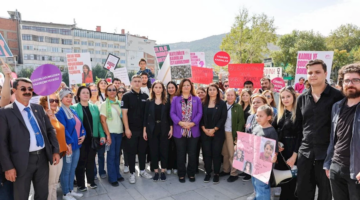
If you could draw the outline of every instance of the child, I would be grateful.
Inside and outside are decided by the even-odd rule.
[[[143,57],[141,60],[140,58],[139,65],[140,69],[137,73],[137,75],[141,75],[143,72],[147,74],[148,76],[148,82],[147,84],[148,88],[151,88],[151,82],[150,78],[154,78],[154,75],[150,69],[146,68],[147,63],[145,59]]]
[[[276,130],[272,127],[270,123],[271,123],[273,114],[273,111],[271,107],[267,105],[263,105],[257,109],[256,116],[256,120],[258,124],[253,130],[252,134],[259,136],[266,137],[264,138],[274,139],[277,144],[278,138],[278,136]],[[266,199],[270,200],[271,196],[271,192],[270,183],[266,184],[257,179],[253,177],[252,176],[252,181],[255,191],[256,195],[255,199]],[[278,147],[276,143],[275,155],[272,157],[271,162],[275,164],[277,157]]]

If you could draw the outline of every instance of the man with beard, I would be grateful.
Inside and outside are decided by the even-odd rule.
[[[261,84],[261,89],[259,89],[259,93],[263,94],[262,93],[262,92],[267,90],[272,91],[271,88],[271,84],[272,84],[269,78],[263,77],[265,78],[263,78],[260,80]],[[279,104],[279,94],[277,92],[273,92],[274,96],[274,100],[276,104],[277,107]]]
[[[297,193],[299,200],[307,200],[314,199],[316,189],[316,185],[318,188],[318,200],[330,200],[332,199],[330,183],[323,169],[323,165],[327,154],[327,148],[330,142],[331,122],[331,109],[334,104],[343,98],[341,92],[326,84],[327,70],[326,64],[321,60],[317,59],[315,60],[310,60],[306,66],[308,80],[311,86],[310,89],[299,96],[296,111],[296,119],[298,139],[294,152],[299,154],[298,155],[297,165],[298,169]]]
[[[346,98],[334,104],[332,110],[332,119],[330,142],[327,152],[327,156],[324,163],[324,167],[327,176],[330,180],[333,196],[335,200],[360,200],[360,145],[360,125],[356,122],[360,121],[360,70],[360,64],[352,64],[345,66],[339,71],[339,75],[343,80],[343,92]]]

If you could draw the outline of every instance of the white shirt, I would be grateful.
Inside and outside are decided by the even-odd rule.
[[[228,103],[226,103],[227,107],[227,118],[225,124],[225,131],[228,132],[232,132],[232,120],[231,109],[228,109],[233,105],[229,105]]]
[[[27,106],[25,106],[16,100],[15,99],[15,104],[16,104],[24,120],[26,126],[29,132],[30,136],[30,143],[29,152],[37,151],[43,149],[45,146],[45,141],[44,144],[42,147],[38,147],[37,145],[36,136],[35,138],[35,133],[31,125],[30,121],[28,117],[28,113],[24,110],[26,107],[29,107],[30,109],[30,111],[36,122],[40,130],[41,131],[40,127],[32,110],[29,102],[29,105]]]
[[[149,96],[150,96],[150,92],[147,86],[143,86],[145,87],[141,87],[141,91]]]

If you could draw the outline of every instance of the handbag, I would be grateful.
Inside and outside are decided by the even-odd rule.
[[[91,148],[95,150],[99,150],[103,148],[104,146],[105,145],[101,145],[100,138],[101,137],[94,137],[93,134],[92,130],[90,127],[91,135],[92,135]],[[86,112],[82,106],[83,112],[84,114],[89,125],[90,125],[90,121],[89,120]]]

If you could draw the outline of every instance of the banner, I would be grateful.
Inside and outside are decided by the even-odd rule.
[[[332,51],[300,51],[298,52],[296,69],[295,80],[295,84],[299,82],[299,80],[302,76],[306,81],[307,77],[307,73],[306,66],[309,60],[319,59],[323,60],[327,67],[327,76],[326,78],[330,83],[330,79],[332,64],[334,52]]]
[[[33,72],[30,78],[32,82],[33,88],[35,93],[39,95],[46,96],[51,94],[57,91],[61,84],[62,79],[62,75],[60,70],[57,66],[50,64],[45,64],[36,68]]]
[[[202,67],[192,66],[192,76],[191,81],[194,83],[205,84],[209,84],[213,82],[213,69],[211,68],[204,68]]]
[[[278,77],[282,77],[282,67],[264,67],[264,76],[270,79],[270,80],[274,80],[273,79]],[[265,66],[265,63],[264,64]]]
[[[191,59],[191,66],[202,67],[206,67],[205,60],[205,53],[203,52],[192,52],[190,53]]]
[[[157,60],[159,64],[159,68],[161,69],[164,61],[165,60],[167,56],[169,51],[170,51],[170,46],[168,45],[163,45],[159,46],[154,46],[154,48]]]
[[[188,49],[185,49],[181,50],[177,50],[171,51],[169,52],[170,60],[170,66],[176,66],[187,65],[191,65],[190,52],[190,50]]]
[[[90,79],[86,77],[92,77],[90,54],[91,53],[68,53],[67,55],[66,53],[68,69],[69,77],[69,86],[73,84],[89,83],[95,82],[93,80],[90,82]],[[84,70],[85,68],[85,72],[84,74]]]
[[[165,85],[170,81],[171,81],[170,63],[170,58],[169,53],[163,63],[162,68],[158,71],[157,80],[158,80],[162,81]]]
[[[178,65],[176,66],[171,66],[171,79],[174,80],[178,79],[191,78],[192,76],[192,70],[191,65]]]
[[[253,64],[229,64],[228,67],[229,76],[228,77],[229,83],[229,87],[232,88],[243,88],[244,86],[244,82],[247,81],[252,81],[254,85],[254,88],[261,88],[260,79],[263,78],[264,70],[264,63],[257,63]]]
[[[125,83],[126,86],[129,86],[130,84],[129,76],[127,71],[126,67],[121,67],[123,68],[117,68],[115,69],[113,75],[114,73],[114,78],[118,78],[122,81],[121,82]]]
[[[120,58],[114,55],[110,54],[109,53],[106,61],[103,67],[104,68],[107,70],[111,70],[109,71],[113,72],[117,65],[120,60]]]
[[[270,178],[273,163],[271,162],[275,152],[276,142],[275,140],[263,137],[241,132],[237,132],[237,140],[236,151],[234,152],[233,167],[250,175],[265,183],[268,183]]]
[[[13,55],[10,49],[1,33],[0,34],[0,57],[13,57]]]

